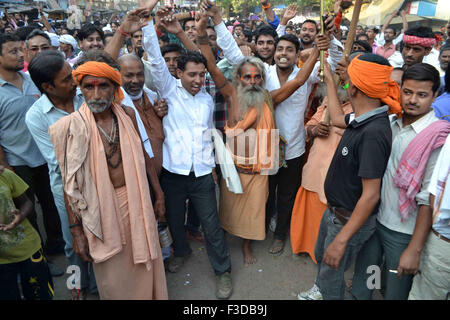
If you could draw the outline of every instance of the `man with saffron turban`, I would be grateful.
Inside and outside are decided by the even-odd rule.
[[[439,120],[435,115],[432,104],[437,95],[440,84],[439,72],[431,65],[419,62],[405,71],[402,78],[401,97],[403,112],[402,117],[397,119],[393,118],[391,124],[393,140],[389,161],[382,182],[380,207],[377,212],[377,223],[376,232],[364,246],[359,255],[355,268],[352,290],[352,296],[358,300],[371,299],[373,290],[367,286],[367,268],[377,264],[380,268],[384,259],[385,269],[397,271],[386,273],[384,296],[385,300],[406,300],[410,292],[414,275],[418,273],[420,258],[432,224],[432,206],[430,199],[429,185],[441,148],[450,131],[450,123],[444,120]],[[425,272],[426,278],[433,279],[429,272]]]
[[[79,110],[61,119],[50,127],[49,131],[61,172],[75,252],[84,260],[93,262],[100,299],[167,299],[167,290],[164,269],[155,217],[162,220],[165,214],[164,195],[159,184],[156,172],[143,146],[137,130],[136,117],[132,109],[118,104],[124,98],[121,89],[121,76],[114,61],[102,51],[98,51],[95,61],[84,61],[73,73],[74,80],[82,91],[85,101]],[[153,208],[147,176],[156,200]]]
[[[346,129],[335,153],[326,176],[324,187],[327,204],[327,208],[322,218],[314,254],[318,263],[318,273],[313,288],[298,295],[300,300],[343,300],[345,291],[344,273],[352,264],[364,244],[375,231],[377,209],[379,205],[381,181],[385,172],[391,149],[392,135],[387,111],[401,115],[400,90],[397,84],[389,78],[393,68],[384,57],[368,53],[352,59],[347,71],[349,78],[348,94],[354,113],[345,115],[340,105],[329,66],[325,65],[325,79],[328,94],[331,124]],[[370,72],[371,78],[366,76]]]

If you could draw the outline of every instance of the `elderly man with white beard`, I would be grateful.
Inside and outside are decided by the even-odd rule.
[[[228,232],[244,239],[243,246],[244,265],[255,264],[256,260],[252,253],[250,245],[251,240],[263,240],[265,236],[265,205],[268,195],[268,174],[272,174],[279,169],[279,138],[275,123],[275,114],[274,109],[290,96],[307,81],[318,57],[320,49],[325,50],[329,47],[329,40],[323,36],[318,37],[317,45],[300,71],[288,81],[284,81],[280,89],[269,92],[265,89],[266,81],[265,65],[259,58],[251,57],[246,57],[234,67],[233,83],[229,83],[216,65],[214,57],[208,43],[206,31],[207,16],[201,16],[196,25],[198,34],[197,41],[202,53],[207,58],[207,67],[221,93],[228,101],[228,119],[225,129],[227,137],[227,142],[237,169],[243,190],[243,194],[230,193],[223,180],[221,184],[220,207],[219,216],[224,229]],[[202,7],[206,11],[208,6],[203,2]]]
[[[281,136],[285,137],[286,145],[283,151],[285,162],[277,173],[269,177],[269,193],[266,206],[266,226],[268,226],[275,206],[275,198],[277,202],[277,222],[274,234],[274,240],[269,250],[269,254],[280,255],[284,248],[285,240],[288,234],[292,211],[297,191],[301,184],[301,176],[305,146],[304,116],[310,94],[314,84],[320,81],[318,74],[319,66],[318,61],[314,66],[314,71],[308,73],[307,81],[297,88],[275,111],[274,116]],[[278,90],[282,85],[296,77],[301,70],[296,65],[298,59],[300,43],[294,35],[284,35],[276,41],[274,58],[275,65],[264,64],[267,82],[263,86],[269,91]],[[222,18],[216,6],[208,2],[202,4],[203,8],[212,19],[217,32],[217,42],[224,54],[231,64],[237,64],[243,61],[244,57],[223,23]],[[342,44],[334,38],[331,40],[331,32],[334,27],[333,16],[325,20],[327,41],[330,36],[331,43],[328,61],[333,69],[342,57]],[[323,39],[323,36],[316,35],[316,40]]]

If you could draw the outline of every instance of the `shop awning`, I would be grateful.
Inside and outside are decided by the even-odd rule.
[[[388,16],[401,7],[404,1],[402,0],[376,0],[369,2],[362,5],[359,21],[359,23],[367,26],[374,25],[382,25],[385,21]],[[351,20],[353,12],[353,7],[351,7],[348,13],[344,16],[349,20]]]

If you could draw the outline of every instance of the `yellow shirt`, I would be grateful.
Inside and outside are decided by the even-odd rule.
[[[37,232],[32,226],[28,220],[24,219],[20,225],[9,231],[0,231],[0,264],[8,264],[23,261],[31,257],[37,251],[41,248],[41,241]],[[6,169],[0,175],[0,223],[5,224],[9,224],[14,216],[10,213],[15,207],[13,199],[19,197],[28,189],[28,185],[19,177],[10,170]]]

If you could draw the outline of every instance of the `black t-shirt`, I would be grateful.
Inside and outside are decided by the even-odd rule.
[[[369,179],[373,179],[382,178],[386,169],[391,150],[392,138],[392,133],[389,119],[387,113],[387,107],[380,107],[369,112],[357,118],[350,122],[350,115],[346,115],[346,119],[347,127],[339,144],[333,158],[327,174],[324,187],[327,200],[332,207],[343,208],[349,211],[353,211],[362,193],[362,178]]]

